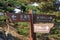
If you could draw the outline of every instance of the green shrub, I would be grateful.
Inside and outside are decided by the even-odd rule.
[[[0,26],[4,24],[4,22],[7,22],[5,20],[8,18],[5,16],[0,16]]]
[[[17,24],[21,27],[19,28],[15,28],[19,31],[18,32],[20,35],[29,36],[29,31],[30,33],[29,28],[30,30],[29,25],[29,24],[25,22],[20,22]]]

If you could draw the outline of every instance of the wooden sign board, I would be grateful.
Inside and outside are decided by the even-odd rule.
[[[34,24],[34,32],[37,33],[49,33],[51,28],[54,26],[54,23],[41,23],[37,24]]]
[[[6,15],[14,22],[24,21],[22,22],[27,21],[25,22],[30,21],[30,14],[20,14],[10,13],[6,13]]]
[[[52,21],[55,17],[55,15],[42,15],[37,14],[33,15],[33,17],[34,23],[41,22],[52,22]]]

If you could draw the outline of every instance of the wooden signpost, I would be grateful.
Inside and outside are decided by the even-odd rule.
[[[30,14],[18,14],[10,13],[6,13],[7,17],[13,22],[30,22],[30,40],[36,40],[34,33],[33,24],[33,18],[32,11],[30,11]]]
[[[32,14],[32,10],[30,11],[30,14],[14,14],[14,13],[6,13],[7,16],[8,16],[8,18],[12,20],[12,22],[22,22],[23,21],[23,22],[30,22],[31,25],[31,27],[30,27],[30,40],[36,40],[36,34],[34,34],[38,32],[38,33],[49,33],[50,29],[54,26],[54,23],[49,23],[50,22],[54,19],[55,16],[54,15],[41,15],[39,14],[39,15],[38,14],[34,14],[34,15]],[[35,24],[39,22],[49,22],[45,24],[45,23],[43,23],[41,24],[41,23],[40,24]],[[49,23],[49,24],[48,23]]]

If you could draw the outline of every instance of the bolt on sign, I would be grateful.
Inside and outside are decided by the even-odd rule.
[[[54,23],[41,23],[37,24],[34,24],[34,32],[37,33],[49,33],[51,28],[54,26]]]

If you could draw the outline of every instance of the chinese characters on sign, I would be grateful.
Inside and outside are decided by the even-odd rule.
[[[52,21],[55,17],[55,15],[41,15],[38,14],[34,15],[34,16],[33,20],[34,18],[34,23],[37,22],[52,22]]]
[[[10,13],[6,15],[14,22],[25,21],[30,21],[30,14],[16,14]]]
[[[13,15],[10,17],[14,20],[16,20],[16,16],[14,15]]]
[[[20,15],[20,20],[28,20],[26,21],[30,20],[30,15]]]

